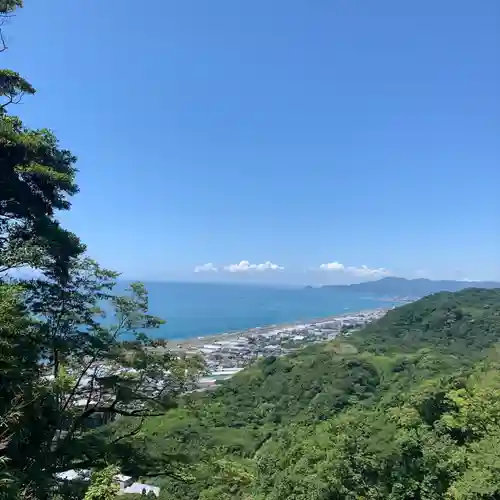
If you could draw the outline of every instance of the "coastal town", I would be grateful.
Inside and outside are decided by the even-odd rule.
[[[189,354],[197,354],[202,356],[206,364],[209,374],[199,379],[199,390],[208,390],[215,387],[221,381],[231,377],[259,358],[270,356],[282,356],[312,344],[328,341],[334,339],[340,334],[347,334],[385,315],[387,308],[377,309],[329,317],[303,323],[284,325],[275,325],[209,337],[200,337],[179,343],[175,348]]]
[[[282,356],[310,345],[335,339],[339,334],[346,335],[385,315],[387,308],[381,308],[372,310],[329,317],[307,322],[284,325],[274,325],[208,337],[202,337],[186,340],[177,344],[174,350],[181,351],[189,355],[199,355],[204,359],[208,374],[199,378],[188,392],[199,391],[208,391],[216,388],[219,383],[230,378],[259,358],[271,356]],[[156,497],[160,496],[160,487],[145,483],[119,472],[113,476],[113,481],[117,488],[117,495],[136,494],[148,495]],[[82,376],[79,381],[78,395],[73,404],[75,409],[86,410],[90,403],[96,405],[103,401],[107,401],[110,395],[102,394],[97,402],[93,398],[94,388],[91,376]],[[92,471],[88,469],[77,470],[69,469],[57,473],[56,478],[61,484],[80,483],[84,485],[90,482]],[[107,422],[109,418],[119,418],[119,414],[110,416],[96,411],[92,416],[93,426],[98,427]],[[103,364],[97,364],[92,367],[94,377],[98,372],[107,377],[110,366]],[[154,382],[144,388],[153,395],[158,389]],[[64,439],[68,431],[61,429],[58,433],[58,439]],[[53,375],[46,375],[46,381],[53,380]]]

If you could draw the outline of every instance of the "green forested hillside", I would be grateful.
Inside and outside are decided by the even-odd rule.
[[[30,83],[13,68],[0,71],[0,500],[109,500],[117,498],[119,472],[160,485],[162,500],[378,500],[485,500],[500,499],[500,290],[470,289],[456,293],[439,293],[398,309],[362,331],[280,358],[267,358],[245,370],[212,393],[190,393],[205,367],[199,358],[158,349],[147,333],[163,322],[150,314],[145,286],[135,282],[121,295],[117,286],[118,273],[101,267],[87,252],[84,242],[63,226],[58,215],[71,209],[72,198],[78,191],[76,157],[46,128],[33,129],[17,114],[23,112],[19,102],[36,94],[36,82]],[[23,6],[23,0],[0,0],[0,54],[8,53],[10,24]],[[74,470],[87,471],[86,478],[77,478]]]
[[[237,376],[214,392],[191,397],[178,409],[164,416],[147,420],[143,432],[132,440],[136,450],[156,454],[158,459],[170,458],[172,470],[151,480],[162,486],[162,498],[211,499],[325,500],[330,499],[500,499],[500,396],[500,353],[496,345],[500,338],[500,290],[471,289],[456,293],[440,293],[392,311],[379,321],[350,336],[282,358],[267,358]],[[145,473],[144,464],[131,464],[129,469]]]
[[[483,354],[483,349],[498,341],[498,311],[499,289],[492,290],[474,288],[453,293],[445,292],[428,296],[407,306],[393,310],[379,321],[369,326],[355,341],[356,345],[372,352],[387,353],[412,352],[420,348],[429,348],[456,355],[471,357]]]

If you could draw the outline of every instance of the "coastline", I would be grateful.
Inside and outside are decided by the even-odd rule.
[[[237,331],[214,334],[183,339],[165,339],[167,343],[171,345],[175,344],[175,347],[170,348],[183,350],[195,348],[223,340],[232,341],[244,336],[253,335],[257,336],[270,333],[276,331],[282,331],[291,330],[324,324],[362,314],[387,313],[391,308],[386,307],[380,307],[346,312],[341,314],[337,314],[306,320],[300,320],[278,324],[272,324],[260,327],[256,327]]]

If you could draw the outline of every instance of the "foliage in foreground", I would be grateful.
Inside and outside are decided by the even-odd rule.
[[[148,478],[162,486],[163,499],[341,500],[346,499],[486,500],[500,498],[500,358],[497,346],[500,334],[500,291],[474,289],[454,294],[438,294],[389,313],[385,318],[357,334],[283,358],[269,358],[243,372],[213,394],[186,396],[180,408],[167,413],[201,368],[197,361],[175,357],[165,351],[154,351],[144,331],[160,322],[147,314],[147,293],[139,283],[132,286],[124,298],[112,291],[117,277],[88,258],[78,237],[62,227],[54,214],[70,208],[70,199],[77,191],[75,157],[61,146],[49,129],[32,130],[10,112],[23,96],[36,93],[32,85],[11,69],[0,70],[0,499],[114,498],[117,489],[111,478],[118,471]],[[57,480],[57,472],[76,467],[96,469],[89,488],[77,488]],[[22,0],[0,0],[0,53],[7,49],[3,23],[22,5]],[[95,419],[106,422],[119,415],[121,419],[93,429]],[[30,269],[30,278],[21,279],[15,271]],[[136,342],[124,345],[123,336]]]
[[[461,292],[437,294],[392,311],[381,320],[354,334],[330,343],[315,346],[283,358],[268,358],[241,373],[212,393],[186,399],[182,408],[146,422],[143,432],[133,440],[133,446],[160,456],[163,452],[178,457],[177,470],[185,473],[155,480],[162,488],[162,498],[286,500],[375,499],[467,500],[500,498],[500,347],[500,290],[469,289]]]
[[[136,457],[128,439],[139,431],[145,417],[162,414],[176,405],[177,396],[189,389],[202,366],[197,359],[175,356],[165,350],[153,349],[147,332],[161,324],[160,320],[148,314],[148,294],[141,284],[135,282],[120,296],[115,289],[118,274],[102,268],[86,254],[84,245],[77,236],[62,227],[56,216],[60,211],[70,210],[70,198],[79,191],[76,182],[76,157],[60,146],[54,134],[46,129],[29,129],[12,111],[23,96],[35,94],[35,89],[15,71],[3,68],[0,72],[0,499],[44,499],[81,498],[85,491],[75,483],[64,484],[57,475],[70,469],[91,469],[95,471],[86,498],[112,498],[117,487],[109,482],[110,475],[130,462],[148,465],[148,471],[162,474],[165,461],[156,456],[155,469],[150,467],[146,454]],[[6,24],[23,4],[22,0],[0,0],[0,53],[7,50]],[[116,432],[110,422],[119,417],[126,417],[133,423],[126,433]]]

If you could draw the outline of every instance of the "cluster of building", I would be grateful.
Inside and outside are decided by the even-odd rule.
[[[340,334],[347,335],[351,332],[386,314],[386,309],[377,309],[315,321],[305,324],[296,324],[291,326],[256,328],[235,334],[221,335],[212,339],[211,343],[203,343],[203,338],[192,344],[183,344],[182,351],[199,354],[204,358],[209,374],[199,379],[195,390],[205,391],[216,387],[218,382],[229,378],[257,359],[263,357],[284,355],[312,344],[323,342],[334,339]],[[133,477],[117,474],[114,478],[119,487],[119,494],[139,493],[159,496],[160,489],[155,486],[134,481]],[[75,482],[85,483],[90,480],[91,470],[69,470],[57,474],[57,480],[64,482]],[[89,397],[88,391],[92,384],[83,378],[80,385],[82,394],[78,394],[73,403],[77,407],[81,405],[86,407],[95,401]],[[107,422],[96,412],[97,421],[92,426],[98,426]],[[95,368],[106,371],[111,367],[101,366]],[[98,397],[101,402],[106,400],[105,394]],[[154,392],[156,388],[153,383],[149,390]]]
[[[137,371],[131,368],[116,367],[110,364],[103,364],[95,363],[87,366],[88,375],[78,376],[78,371],[76,372],[78,380],[77,386],[72,393],[74,397],[69,400],[72,408],[80,411],[82,415],[90,408],[96,408],[88,417],[83,420],[86,428],[95,428],[104,425],[117,417],[115,413],[105,410],[116,402],[116,397],[113,391],[100,386],[97,380],[101,377],[106,378],[107,376],[122,375],[133,376]],[[119,473],[114,476],[113,480],[118,487],[117,495],[135,494],[159,497],[160,487],[140,482],[129,476]],[[55,479],[61,484],[69,483],[82,485],[86,487],[90,482],[92,471],[88,469],[70,469],[55,474]],[[162,391],[162,382],[145,376],[142,390],[144,395],[156,396],[155,394]],[[53,450],[57,447],[58,443],[66,438],[68,432],[67,425],[56,432],[53,442]],[[43,377],[48,381],[54,380],[52,373]],[[134,409],[138,410],[142,408],[140,402]],[[164,377],[168,377],[167,371]]]
[[[152,485],[136,482],[134,481],[132,477],[121,474],[117,474],[112,478],[119,488],[118,495],[130,494],[149,495],[159,496],[160,488]],[[91,470],[69,470],[67,471],[56,474],[57,479],[64,482],[79,482],[84,484],[89,482],[91,477]]]
[[[201,378],[199,382],[200,391],[216,387],[218,381],[229,378],[260,357],[284,355],[311,344],[323,342],[334,339],[341,333],[345,334],[383,316],[387,310],[382,308],[374,310],[367,311],[320,320],[310,323],[279,327],[256,328],[235,334],[221,335],[219,339],[206,344],[198,344],[183,346],[188,352],[200,354],[204,359],[209,370],[209,375]]]

